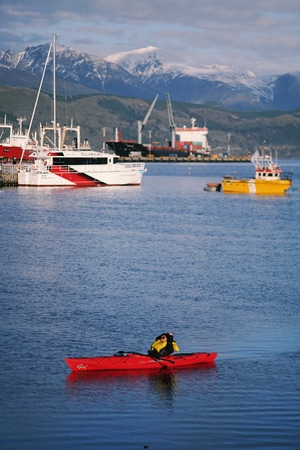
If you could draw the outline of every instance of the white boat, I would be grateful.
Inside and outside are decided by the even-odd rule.
[[[142,175],[146,170],[143,163],[118,163],[118,156],[106,152],[88,151],[58,151],[38,152],[34,157],[34,164],[21,165],[18,174],[18,186],[77,186],[81,187],[96,186],[114,186],[137,185],[141,185]]]
[[[43,137],[40,145],[35,152],[30,155],[34,157],[34,162],[31,164],[20,164],[18,175],[18,186],[78,186],[82,187],[95,186],[112,186],[141,185],[142,176],[146,171],[144,163],[137,162],[123,163],[118,162],[118,156],[105,150],[99,151],[95,151],[91,150],[86,139],[82,145],[80,143],[80,127],[73,128],[65,126],[59,136],[63,136],[63,141],[59,140],[59,145],[53,148],[44,144]],[[74,138],[71,145],[65,144],[65,138],[69,132],[76,131],[76,138]],[[45,128],[43,128],[40,135],[45,136]],[[47,127],[48,132],[51,128]]]
[[[56,121],[55,88],[55,35],[53,41],[54,110],[54,118],[51,126],[40,127],[40,142],[35,151],[30,155],[35,158],[33,164],[24,164],[21,159],[18,174],[18,186],[78,186],[82,187],[91,186],[118,186],[141,185],[142,175],[146,172],[145,164],[141,162],[119,163],[118,160],[119,156],[104,149],[97,151],[90,148],[87,139],[81,144],[80,131],[80,127],[66,126],[60,127]],[[67,138],[71,135],[72,137],[71,143],[68,143]],[[49,133],[53,133],[53,139],[49,138]],[[49,143],[44,143],[48,138]]]

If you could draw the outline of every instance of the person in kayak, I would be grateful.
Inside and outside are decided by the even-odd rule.
[[[180,350],[176,342],[177,341],[174,341],[172,332],[168,332],[170,333],[164,333],[158,336],[155,341],[151,344],[151,347],[149,351],[148,350],[148,355],[154,357],[158,358],[162,356],[167,356],[171,354],[175,351],[180,351]]]

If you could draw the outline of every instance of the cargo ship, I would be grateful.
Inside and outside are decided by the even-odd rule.
[[[181,127],[175,127],[175,134],[176,138],[173,147],[170,141],[168,146],[165,146],[154,144],[145,145],[134,140],[124,140],[121,130],[115,129],[115,140],[106,140],[105,143],[107,147],[121,157],[174,157],[211,156],[211,147],[209,146],[207,137],[208,133],[208,127],[196,127],[196,118],[192,118],[190,127],[185,126]]]

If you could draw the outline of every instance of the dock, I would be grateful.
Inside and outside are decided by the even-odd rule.
[[[175,162],[186,163],[234,163],[238,162],[241,163],[245,163],[251,162],[251,156],[231,156],[223,157],[215,155],[210,156],[194,156],[186,157],[168,156],[156,157],[152,156],[146,157],[120,157],[119,160],[121,162],[140,162],[151,163],[160,162],[177,163]]]
[[[17,164],[7,163],[1,163],[0,174],[0,186],[18,186],[18,166]]]

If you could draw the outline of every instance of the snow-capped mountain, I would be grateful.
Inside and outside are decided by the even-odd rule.
[[[160,72],[169,72],[176,75],[180,74],[202,78],[207,78],[234,84],[238,81],[245,84],[253,84],[248,80],[252,80],[257,77],[253,72],[249,71],[245,73],[241,73],[234,71],[231,67],[222,65],[206,65],[194,66],[193,62],[185,60],[180,61],[178,58],[176,62],[168,62],[159,48],[151,46],[149,47],[131,51],[118,53],[107,56],[106,60],[122,66],[129,72],[142,77],[145,81],[152,76]]]
[[[162,87],[170,93],[173,99],[190,102],[199,103],[211,102],[224,103],[225,98],[229,96],[228,101],[228,106],[232,100],[236,107],[241,106],[245,101],[251,109],[262,102],[267,106],[272,100],[272,91],[262,78],[257,78],[252,71],[240,72],[228,66],[220,65],[206,65],[194,66],[193,62],[184,60],[173,62],[169,62],[165,60],[163,55],[158,48],[150,46],[146,48],[110,55],[105,59],[119,65],[138,78],[143,82],[154,89],[161,89]]]
[[[230,67],[217,65],[207,65],[195,66],[193,61],[188,61],[177,55],[173,58],[166,58],[160,49],[152,46],[127,52],[121,52],[102,58],[62,46],[57,46],[56,62],[58,86],[60,79],[68,83],[69,89],[73,89],[73,94],[95,92],[125,96],[152,99],[157,92],[164,97],[166,93],[170,94],[172,100],[177,101],[203,104],[208,103],[243,110],[254,110],[273,109],[292,110],[300,107],[300,72],[278,76],[258,77],[251,71],[241,72]],[[26,48],[23,52],[0,51],[0,83],[18,86],[27,86],[36,87],[38,79],[37,75],[41,74],[46,60],[49,44]],[[51,71],[51,59],[48,67]]]
[[[151,89],[141,83],[136,77],[132,75],[121,66],[110,62],[97,56],[92,56],[64,46],[56,46],[56,74],[59,87],[59,79],[69,83],[68,87],[71,89],[73,83],[73,93],[81,93],[83,87],[90,92],[98,92],[119,95],[141,97],[147,98],[153,95]],[[10,69],[6,84],[13,85],[13,79],[14,71],[41,75],[46,61],[49,48],[49,44],[26,48],[24,52],[0,51],[0,81],[4,77],[1,73],[1,69]],[[52,55],[50,57],[46,73],[50,76],[52,72]],[[36,87],[36,81],[34,78],[32,87]],[[17,85],[21,84],[18,76]]]

